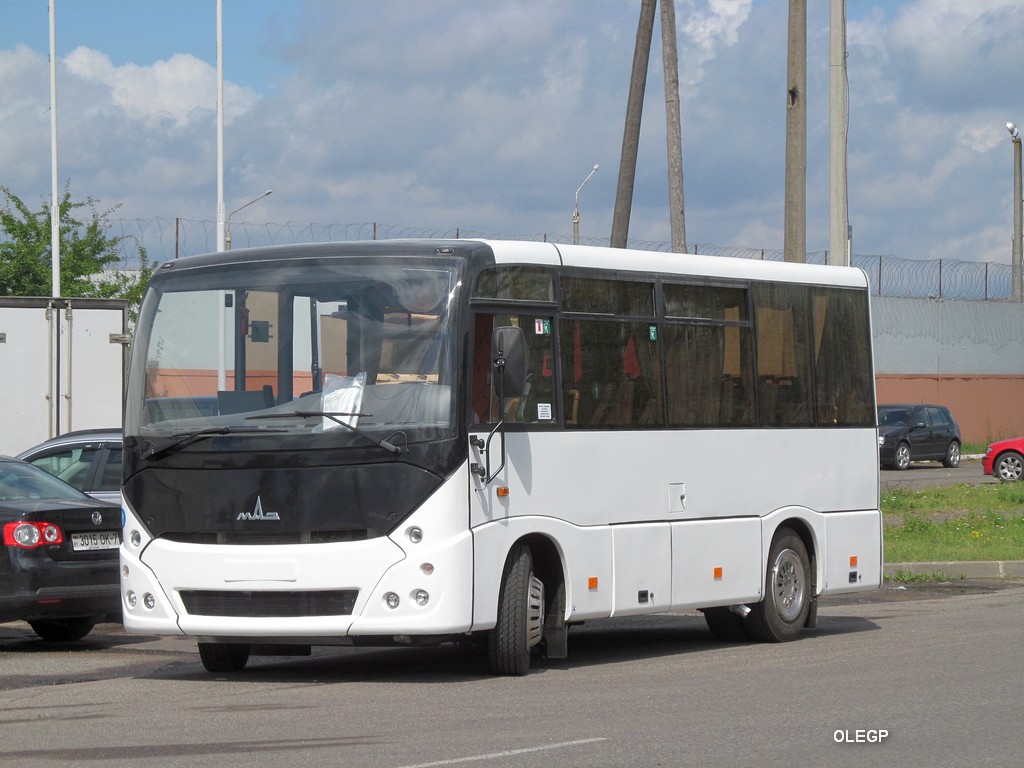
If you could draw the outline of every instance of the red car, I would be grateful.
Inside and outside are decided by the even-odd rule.
[[[993,476],[1002,482],[1009,482],[1020,481],[1024,476],[1024,437],[1018,437],[993,443],[989,445],[982,461],[984,474]]]

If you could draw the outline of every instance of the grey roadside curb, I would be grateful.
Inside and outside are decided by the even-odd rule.
[[[1024,560],[1012,561],[963,561],[896,563],[884,563],[883,575],[888,578],[896,577],[898,573],[930,576],[939,574],[948,579],[1017,579],[1024,578]]]

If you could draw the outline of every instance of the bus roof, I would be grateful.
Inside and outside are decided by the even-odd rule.
[[[162,264],[157,273],[174,265],[184,269],[201,266],[365,254],[414,255],[440,254],[449,251],[451,255],[478,256],[498,264],[526,264],[601,269],[610,271],[673,274],[715,279],[750,279],[862,288],[868,287],[868,276],[859,268],[698,255],[533,241],[512,241],[477,239],[391,239],[384,240],[294,244],[249,248],[192,256]]]
[[[858,268],[813,264],[780,262],[738,258],[549,243],[484,240],[493,250],[496,263],[525,263],[550,264],[572,267],[685,275],[714,278],[769,280],[863,288],[868,286],[867,274]]]

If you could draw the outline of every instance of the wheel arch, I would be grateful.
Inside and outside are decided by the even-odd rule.
[[[820,591],[820,585],[824,582],[823,561],[820,555],[820,543],[824,538],[824,531],[820,531],[810,517],[816,513],[802,509],[783,510],[767,525],[768,519],[764,520],[766,525],[763,534],[763,550],[766,568],[768,553],[780,528],[788,528],[798,535],[805,546],[809,560],[809,565],[812,581],[812,597],[816,597]]]
[[[485,532],[480,529],[474,532],[477,543],[483,545],[476,555],[475,575],[473,631],[493,628],[496,617],[500,578],[508,564],[510,555],[519,545],[524,544],[530,547],[535,575],[545,584],[545,601],[550,609],[553,598],[560,593],[563,601],[558,618],[564,624],[568,613],[566,606],[570,604],[567,556],[555,535],[547,531],[539,531],[534,528],[525,530],[513,540],[501,534],[496,538],[481,535]],[[502,528],[494,528],[495,533]]]

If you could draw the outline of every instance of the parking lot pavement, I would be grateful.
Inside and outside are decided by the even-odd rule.
[[[898,488],[914,490],[924,488],[950,486],[963,483],[978,485],[998,484],[998,480],[983,473],[980,457],[976,459],[963,459],[957,468],[947,468],[938,462],[923,462],[913,463],[905,470],[881,469],[880,478],[882,491]]]

